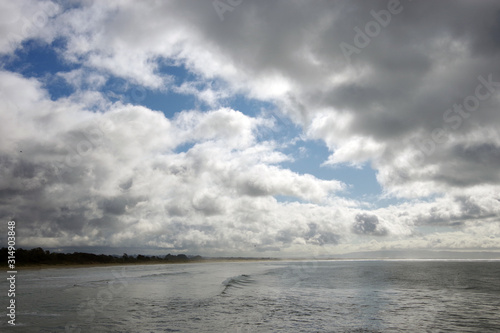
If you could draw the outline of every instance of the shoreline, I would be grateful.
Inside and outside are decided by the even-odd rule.
[[[155,265],[166,265],[189,264],[221,263],[222,262],[249,262],[272,261],[281,261],[284,259],[274,258],[216,258],[212,259],[207,259],[195,260],[164,262],[166,261],[143,262],[115,263],[88,263],[80,264],[76,263],[46,264],[36,264],[20,265],[16,267],[16,271],[29,270],[55,269],[72,268],[88,268],[103,267],[126,266]]]
[[[500,262],[500,258],[490,259],[418,259],[380,258],[358,259],[332,258],[317,258],[313,259],[295,258],[209,258],[205,259],[201,259],[182,261],[162,261],[140,262],[116,263],[86,263],[82,264],[74,263],[46,264],[34,264],[20,265],[15,268],[16,271],[28,270],[57,269],[72,268],[86,268],[103,267],[126,266],[155,265],[167,265],[190,264],[228,263],[260,262],[305,261],[401,261],[408,262],[417,261],[430,262],[434,261],[438,262],[442,261],[451,262]]]

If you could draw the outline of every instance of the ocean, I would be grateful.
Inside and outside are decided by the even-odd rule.
[[[27,269],[19,270],[16,282],[16,327],[8,326],[6,313],[8,284],[4,278],[1,284],[4,313],[0,332],[334,332],[500,332],[500,261],[409,261],[355,260],[350,261],[275,261],[198,263],[163,265],[139,265],[31,270]]]

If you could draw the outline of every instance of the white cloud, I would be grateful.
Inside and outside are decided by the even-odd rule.
[[[431,8],[423,2],[405,4],[397,18],[347,63],[339,45],[355,39],[355,28],[371,20],[370,11],[385,7],[387,2],[321,2],[314,4],[285,1],[245,1],[221,22],[210,2],[164,1],[86,1],[68,9],[38,1],[0,2],[3,19],[0,28],[0,51],[11,55],[21,42],[36,37],[48,43],[60,38],[64,44],[58,50],[65,61],[82,67],[60,75],[78,90],[69,97],[52,102],[39,81],[3,71],[0,76],[3,109],[0,113],[2,173],[1,193],[8,200],[0,209],[4,215],[33,219],[27,242],[42,244],[132,245],[139,243],[183,248],[234,249],[245,251],[318,245],[332,249],[380,249],[393,246],[455,248],[462,246],[481,248],[480,242],[466,238],[469,232],[493,249],[498,247],[496,240],[486,240],[490,224],[498,222],[500,147],[498,43],[498,3],[492,1],[464,2],[450,6],[447,1]],[[259,132],[272,129],[277,125],[261,117],[252,117],[219,104],[236,95],[271,102],[302,129],[306,138],[323,140],[332,154],[323,165],[342,164],[357,166],[370,162],[387,196],[415,199],[399,205],[364,212],[365,203],[340,198],[344,184],[335,180],[323,180],[284,169],[279,163],[292,160],[272,141],[262,141]],[[183,111],[171,119],[148,108],[110,101],[97,91],[110,75],[146,88],[194,95],[213,109],[207,112]],[[191,76],[179,84],[160,70],[166,64],[185,67]],[[458,230],[421,238],[414,233],[419,227],[444,225]],[[275,200],[277,195],[294,197],[304,202],[284,203]]]
[[[52,18],[61,11],[60,6],[51,1],[20,0],[15,2],[9,1],[0,1],[0,53],[10,53],[17,49],[23,41],[32,38],[51,38],[48,34],[47,26]]]
[[[323,216],[332,215],[326,207],[308,203],[293,205],[276,202],[275,195],[294,196],[302,200],[327,203],[330,197],[343,188],[341,182],[320,180],[310,175],[301,175],[279,167],[278,163],[287,159],[271,142],[257,142],[255,136],[260,127],[273,126],[268,120],[249,117],[237,111],[225,108],[207,112],[183,111],[170,120],[161,113],[142,107],[117,103],[105,105],[103,112],[89,111],[68,99],[50,100],[36,80],[25,79],[15,74],[1,72],[0,79],[2,90],[23,91],[25,95],[7,94],[3,100],[13,113],[2,113],[3,122],[2,143],[1,151],[3,167],[0,188],[5,204],[0,207],[2,215],[28,222],[29,227],[18,224],[27,236],[21,242],[44,246],[86,245],[131,246],[147,242],[155,246],[167,244],[180,248],[206,248],[210,251],[223,250],[228,243],[241,250],[253,250],[257,246],[288,246],[288,240],[331,244],[340,240],[338,223]],[[194,144],[187,152],[176,152],[176,148],[187,143]],[[315,215],[315,232],[311,234],[308,215]],[[303,204],[310,213],[301,212]],[[298,220],[301,226],[294,226]]]
[[[58,75],[64,78],[69,84],[77,89],[85,88],[86,89],[95,91],[100,89],[107,81],[107,76],[103,75],[96,72],[87,71],[81,68],[68,72],[58,73]]]

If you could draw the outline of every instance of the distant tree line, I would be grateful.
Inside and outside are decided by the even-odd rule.
[[[125,253],[121,256],[106,255],[102,254],[98,255],[90,253],[77,252],[71,253],[62,253],[50,252],[39,247],[33,249],[27,250],[20,248],[16,250],[15,254],[16,266],[37,265],[45,265],[94,264],[104,264],[115,263],[119,264],[136,263],[179,263],[203,260],[201,256],[197,256],[189,257],[184,254],[173,255],[169,254],[163,256],[129,255]],[[6,266],[8,255],[8,249],[4,247],[0,249],[0,257]]]

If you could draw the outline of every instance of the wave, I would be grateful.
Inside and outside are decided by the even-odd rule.
[[[47,313],[35,311],[31,311],[33,312],[20,312],[19,315],[22,316],[30,316],[47,317],[60,317],[61,315],[62,314],[52,313]],[[17,322],[16,325],[17,327]]]
[[[100,285],[107,284],[113,281],[117,281],[122,279],[114,278],[110,278],[106,279],[97,280],[89,281],[85,281],[78,283],[73,284],[73,287],[84,287]],[[188,274],[190,273],[182,271],[180,272],[166,272],[149,274],[147,273],[143,275],[137,277],[137,276],[134,278],[155,278],[167,276],[171,276]],[[133,278],[131,277],[124,277],[127,278]]]
[[[188,272],[183,271],[179,272],[167,272],[159,273],[149,274],[141,276],[141,278],[148,277],[158,277],[165,276],[180,275],[191,274]]]
[[[255,283],[255,280],[251,278],[251,276],[246,274],[242,274],[237,276],[231,277],[222,282],[222,285],[224,285],[224,288],[221,294],[226,294],[226,293],[229,289],[234,288],[240,289],[243,288],[248,285],[251,284]]]

